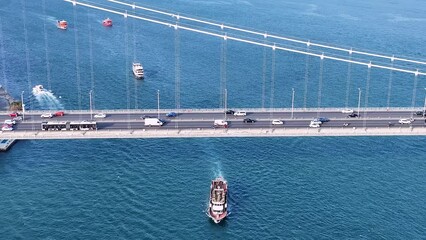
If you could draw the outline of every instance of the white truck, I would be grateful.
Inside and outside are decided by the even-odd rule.
[[[157,126],[159,127],[163,125],[164,123],[163,121],[157,118],[145,118],[145,120],[144,125],[147,126],[151,127],[152,126]]]

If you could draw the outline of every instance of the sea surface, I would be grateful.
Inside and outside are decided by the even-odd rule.
[[[72,140],[19,141],[9,152],[0,153],[0,239],[426,239],[426,137],[293,137],[279,138]],[[228,93],[229,108],[291,107],[291,89],[295,89],[295,107],[355,107],[358,100],[358,88],[363,89],[362,107],[422,107],[425,95],[426,77],[374,69],[325,60],[321,71],[320,60],[292,53],[277,51],[179,30],[83,7],[57,0],[21,1],[0,0],[0,83],[18,100],[22,94],[29,109],[89,109],[89,93],[92,89],[95,109],[152,109],[157,107],[157,90],[160,90],[161,108],[223,108],[224,87]],[[148,0],[135,2],[144,6],[240,27],[338,46],[422,60],[426,59],[426,2],[419,0],[373,0],[369,1],[309,0]],[[224,222],[215,225],[206,215],[210,182],[216,176],[224,176],[229,183],[230,215]],[[93,0],[94,4],[164,20],[171,18],[133,10],[107,1]],[[135,80],[130,72],[132,61],[141,61],[147,77],[142,81]],[[49,90],[49,94],[38,96],[32,95],[32,88],[39,83]],[[276,44],[316,52],[325,51],[301,45],[280,42]],[[56,19],[66,19],[70,25],[67,31],[56,29]],[[180,97],[176,98],[176,62],[180,62],[178,73],[180,77]],[[108,16],[115,22],[113,28],[104,28],[101,23]],[[423,71],[426,67],[420,65],[395,63],[407,68]],[[238,34],[208,27],[234,37]],[[373,59],[376,63],[391,64],[388,60]],[[347,58],[344,53],[330,52]]]

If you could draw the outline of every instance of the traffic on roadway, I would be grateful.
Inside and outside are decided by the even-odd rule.
[[[52,130],[86,130],[151,129],[186,129],[225,128],[326,128],[395,127],[426,127],[425,111],[372,111],[356,112],[351,109],[347,109],[332,111],[323,111],[319,110],[311,110],[291,112],[285,111],[257,111],[251,112],[240,110],[236,111],[232,110],[211,112],[181,111],[165,112],[123,113],[106,112],[88,113],[76,113],[63,111],[53,112],[46,112],[39,114],[28,112],[24,114],[17,112],[5,114],[0,117],[3,123],[1,131],[29,131]]]

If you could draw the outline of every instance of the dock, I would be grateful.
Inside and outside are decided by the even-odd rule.
[[[0,139],[0,151],[7,151],[17,140],[15,139]]]

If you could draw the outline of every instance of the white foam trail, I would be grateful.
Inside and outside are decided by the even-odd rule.
[[[58,99],[52,92],[44,90],[42,91],[38,91],[34,88],[33,88],[32,92],[34,96],[40,105],[40,106],[42,109],[53,110],[63,109],[63,106]]]
[[[220,177],[226,178],[225,177],[223,173],[222,174],[221,165],[219,161],[214,163],[216,164],[214,165],[216,165],[213,171],[214,173],[215,178]]]

